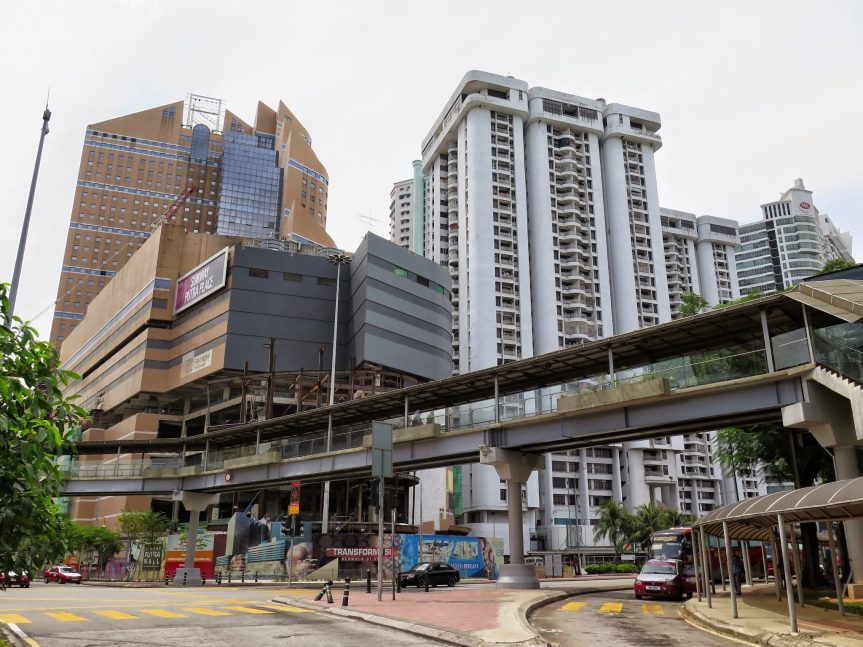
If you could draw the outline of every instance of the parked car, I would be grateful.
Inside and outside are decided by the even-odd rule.
[[[436,587],[440,584],[445,584],[451,587],[460,581],[460,575],[458,571],[448,564],[439,562],[423,562],[415,565],[406,571],[401,573],[401,586],[414,585],[418,587],[425,587],[426,578],[430,586]]]
[[[679,598],[684,595],[691,597],[691,592],[684,576],[684,563],[678,560],[648,560],[635,580],[634,591],[636,599],[640,599],[644,596]]]
[[[0,573],[0,585],[9,587],[14,586],[18,586],[22,588],[29,588],[31,581],[29,575],[26,571],[22,571],[20,575],[14,571],[10,571],[4,575],[5,574]]]
[[[69,566],[53,566],[43,572],[44,580],[46,584],[53,581],[63,584],[70,582],[77,584],[81,583],[82,575]]]

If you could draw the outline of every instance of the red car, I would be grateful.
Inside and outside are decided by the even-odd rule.
[[[679,598],[684,596],[691,597],[692,595],[684,574],[684,563],[678,560],[656,560],[646,562],[635,581],[634,590],[636,599],[641,599],[645,596]]]
[[[22,572],[20,576],[15,571],[11,571],[6,574],[8,578],[4,576],[4,574],[0,572],[0,585],[5,586],[12,586],[16,585],[22,588],[29,588],[31,581],[27,572]]]
[[[82,575],[75,571],[72,567],[68,566],[54,566],[44,571],[44,580],[46,584],[53,581],[63,584],[70,582],[77,584],[81,584]]]

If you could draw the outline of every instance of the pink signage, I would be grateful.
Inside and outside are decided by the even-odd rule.
[[[182,311],[207,297],[225,285],[226,281],[228,252],[228,248],[226,247],[206,261],[178,279],[176,284],[174,314]]]

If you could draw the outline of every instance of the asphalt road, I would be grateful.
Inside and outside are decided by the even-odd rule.
[[[29,589],[12,588],[0,593],[0,620],[15,623],[42,647],[99,647],[109,645],[208,647],[212,646],[253,647],[283,646],[292,640],[299,644],[324,644],[328,647],[357,647],[367,645],[427,645],[429,640],[361,622],[271,603],[273,596],[290,593],[288,589],[272,587],[250,588],[208,586],[191,589],[174,588],[121,588],[34,582]]]
[[[636,600],[631,591],[618,591],[577,596],[543,607],[529,619],[531,624],[553,647],[626,647],[729,647],[733,645],[739,647],[740,643],[704,631],[687,624],[680,615],[681,601],[667,601],[659,599]]]

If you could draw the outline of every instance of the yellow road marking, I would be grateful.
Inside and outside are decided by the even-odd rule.
[[[46,615],[55,619],[62,622],[81,622],[88,621],[88,619],[69,612],[46,612]]]
[[[623,603],[619,602],[605,602],[600,608],[600,612],[607,613],[620,613],[623,608]]]
[[[568,611],[578,611],[582,609],[586,604],[585,602],[575,601],[577,602],[569,602],[563,605],[559,610]]]
[[[160,609],[141,609],[141,612],[151,615],[164,618],[183,618],[188,616],[181,614],[166,610]]]
[[[269,614],[273,613],[273,611],[255,608],[250,607],[238,606],[229,606],[225,608],[237,611],[253,614]]]
[[[651,604],[645,603],[641,605],[642,613],[648,614],[659,615],[664,615],[664,610],[660,604]]]
[[[261,604],[257,606],[286,612],[297,613],[315,613],[315,611],[311,610],[283,604]]]
[[[95,611],[96,614],[103,616],[108,618],[121,620],[126,619],[134,619],[139,617],[119,611],[113,610],[105,610],[103,611]]]
[[[184,607],[184,610],[187,611],[204,615],[213,616],[229,616],[233,614],[227,612],[214,609],[206,608]]]
[[[6,623],[23,624],[31,623],[31,620],[23,616],[16,614],[2,614],[0,617],[0,622]]]

